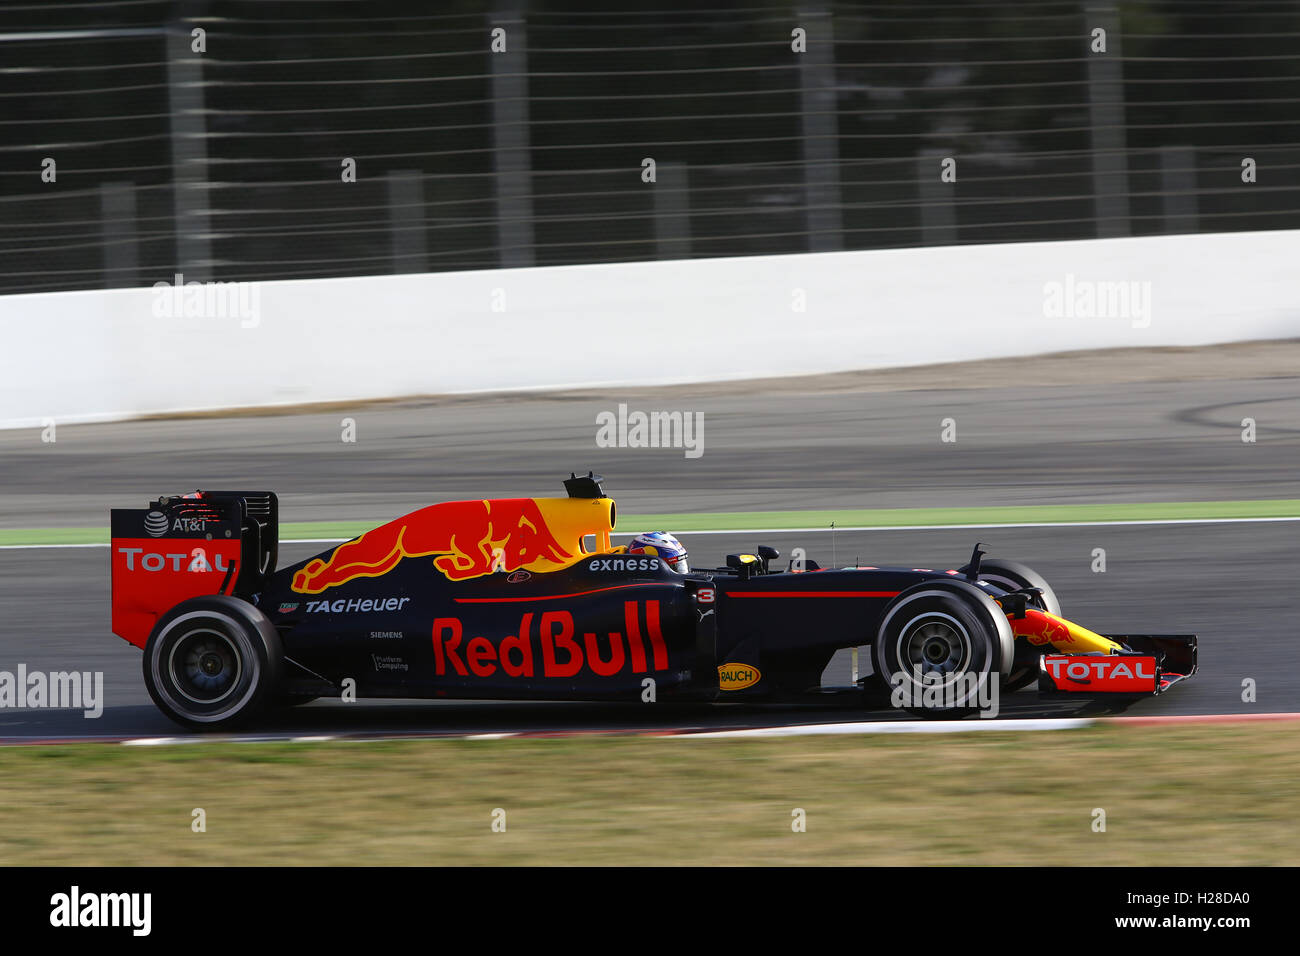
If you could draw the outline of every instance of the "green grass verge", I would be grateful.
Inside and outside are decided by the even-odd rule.
[[[675,738],[609,738],[296,744],[206,743],[174,747],[132,748],[109,744],[0,748],[0,865],[686,864],[1297,865],[1300,860],[1293,810],[1300,800],[1300,737],[1293,724],[1249,726],[1107,727],[1046,733],[698,740]],[[206,812],[206,833],[190,829],[195,807]],[[491,832],[492,813],[505,809],[506,832]],[[792,832],[792,811],[806,812],[806,833]],[[1106,810],[1106,832],[1092,831],[1095,807]]]
[[[1093,521],[1219,519],[1300,516],[1300,499],[1147,503],[1107,503],[1063,505],[937,508],[812,510],[632,515],[619,515],[620,530],[628,532],[661,529],[675,531],[822,528],[834,522],[837,527],[863,526],[888,527],[915,525],[1007,524],[1027,522],[1062,523]],[[0,529],[0,545],[73,544],[108,543],[108,528],[49,528],[41,529]],[[282,540],[309,538],[345,539],[361,534],[377,523],[361,521],[335,521],[331,522],[290,522],[281,525]]]

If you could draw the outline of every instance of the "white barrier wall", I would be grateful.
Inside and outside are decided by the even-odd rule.
[[[1300,336],[1300,231],[1269,232],[973,246],[272,282],[245,290],[245,315],[165,313],[172,291],[151,288],[0,296],[0,427],[115,419],[148,413],[525,388],[676,383],[888,367],[1091,348],[1199,344]]]

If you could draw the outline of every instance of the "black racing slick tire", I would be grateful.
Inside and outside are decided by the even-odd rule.
[[[1057,616],[1062,616],[1059,600],[1045,578],[1028,566],[1014,561],[999,559],[989,559],[981,562],[979,579],[1007,591],[1013,591],[1028,587],[1041,589],[1041,599],[1034,602],[1040,609]],[[1003,689],[1008,692],[1015,692],[1035,682],[1038,676],[1040,651],[1025,655],[1011,667],[1003,682]],[[958,571],[964,574],[968,568],[964,567]]]
[[[873,662],[876,674],[886,685],[892,704],[924,718],[953,719],[973,715],[998,692],[999,673],[1010,664],[1013,652],[1012,637],[1006,617],[987,594],[968,584],[956,582],[918,584],[899,595],[886,611],[873,644]]]
[[[263,612],[241,599],[218,595],[188,599],[167,612],[158,622],[145,645],[143,664],[145,684],[157,707],[173,721],[193,731],[216,731],[245,725],[275,700],[281,670],[282,650],[278,633]]]
[[[1028,587],[1040,588],[1042,593],[1040,602],[1036,602],[1040,608],[1058,616],[1062,615],[1059,600],[1045,578],[1029,566],[1014,561],[999,559],[988,559],[981,562],[979,579],[1007,591],[1017,590]],[[965,574],[968,566],[958,569],[960,574]]]

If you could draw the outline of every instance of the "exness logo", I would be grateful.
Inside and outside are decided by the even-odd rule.
[[[66,928],[89,927],[130,927],[134,936],[148,936],[151,930],[151,893],[82,893],[77,885],[73,885],[68,893],[56,893],[51,898],[50,924],[54,927]]]

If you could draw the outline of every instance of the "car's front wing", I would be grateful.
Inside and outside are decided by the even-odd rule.
[[[1049,652],[1040,658],[1038,687],[1040,694],[1117,694],[1141,696],[1158,695],[1197,671],[1197,637],[1193,635],[1104,635],[1108,639],[1121,645],[1123,649],[1112,653],[1062,654]]]

